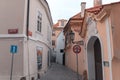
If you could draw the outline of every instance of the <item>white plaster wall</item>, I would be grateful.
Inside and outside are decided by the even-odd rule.
[[[45,7],[48,6],[45,1],[39,0],[30,0],[30,24],[29,29],[32,33],[31,40],[33,41],[30,41],[38,46],[41,46],[43,49],[43,53],[42,57],[43,61],[42,59],[43,63],[42,68],[43,71],[47,69],[48,65],[47,67],[48,59],[47,61],[48,55],[49,48],[50,50],[52,47],[51,40],[52,32],[52,28],[51,26],[52,22],[50,18],[51,16],[49,10]],[[37,22],[38,10],[42,15],[42,26],[41,30],[42,28],[41,32],[38,32],[37,29]]]
[[[13,74],[14,77],[13,80],[20,80],[20,77],[24,77],[23,76],[27,77],[27,80],[32,77],[35,77],[36,80],[37,76],[37,60],[36,47],[39,46],[43,48],[42,65],[43,63],[42,67],[41,72],[43,72],[47,70],[48,65],[48,59],[47,61],[48,55],[48,51],[52,48],[51,45],[51,37],[49,37],[52,33],[52,21],[48,19],[52,17],[51,16],[49,12],[44,6],[47,6],[44,1],[40,0],[30,0],[30,16],[29,29],[32,33],[32,35],[33,36],[29,37],[29,41],[26,40],[26,36],[23,35],[21,38],[23,39],[21,40],[17,39],[18,36],[19,39],[20,35],[17,34],[13,35],[8,35],[8,31],[9,27],[11,29],[18,28],[19,30],[19,34],[26,34],[26,16],[27,8],[26,10],[27,4],[27,0],[14,0],[10,1],[6,0],[2,0],[0,3],[0,27],[1,25],[0,33],[3,34],[7,34],[1,37],[0,35],[0,64],[4,64],[2,65],[0,65],[0,80],[8,80],[10,75],[10,70],[11,56],[9,52],[10,51],[9,48],[11,44],[17,44],[19,47],[19,53],[15,60],[16,61],[15,66],[15,71]],[[37,13],[38,9],[42,14],[42,31],[41,33],[37,32]],[[43,5],[41,2],[41,1],[44,3]],[[13,38],[12,36],[17,36],[15,37]]]
[[[53,23],[48,20],[50,18],[48,18],[50,15],[48,12],[49,16],[48,16],[46,12],[47,10],[46,9],[41,2],[45,2],[44,1],[38,0],[30,0],[30,24],[29,29],[33,34],[32,38],[33,37],[39,39],[39,40],[47,42],[48,40],[47,41],[48,35],[49,34],[51,34],[52,36],[52,28],[51,25],[52,27],[51,23]],[[41,27],[42,31],[40,32],[37,31],[37,22],[38,10],[42,15],[42,29]],[[48,32],[49,30],[49,33]]]
[[[24,76],[27,77],[28,80],[30,76],[30,78],[33,77],[36,79],[37,79],[37,73],[44,74],[45,70],[46,71],[48,67],[48,51],[50,50],[49,47],[47,47],[44,43],[40,43],[39,41],[32,40],[30,39],[29,41],[25,41],[24,48],[24,53],[25,51],[24,56]],[[41,68],[40,73],[37,69],[37,50],[36,52],[37,47],[43,48],[42,49],[42,70]]]
[[[26,8],[26,0],[1,0],[0,3],[0,25],[2,29],[0,29],[0,34],[7,34],[8,33],[8,29],[16,29],[17,28],[19,30],[18,33],[21,34],[23,33],[23,27],[25,26],[26,27],[25,23],[26,21],[27,20],[23,20],[27,17],[25,16],[26,14],[25,10]]]
[[[17,45],[18,49],[17,54],[14,54],[13,67],[13,80],[20,80],[20,77],[23,76],[23,39],[18,38],[14,39],[10,38],[12,39],[0,39],[0,80],[9,80],[10,78],[11,68],[12,54],[10,53],[10,49],[11,45]]]
[[[53,48],[52,47],[51,40],[52,32],[52,28],[51,26],[52,22],[49,18],[51,17],[49,10],[47,10],[46,6],[48,5],[44,2],[46,1],[38,0],[30,0],[30,24],[29,29],[32,33],[31,39],[34,41],[36,41],[36,44],[40,44],[38,46],[44,47],[43,48],[43,54],[42,58],[43,60],[42,71],[45,71],[46,70],[48,66],[47,67],[48,62],[47,57],[48,59],[48,53],[49,49]],[[42,28],[41,32],[38,32],[37,29],[37,22],[38,10],[42,15],[42,26],[41,30]]]
[[[65,45],[63,32],[62,30],[58,37],[56,41],[57,41],[57,45],[56,50],[57,51],[56,54],[56,62],[60,64],[63,64],[63,54],[65,53],[61,53],[60,50],[63,49],[64,49]]]

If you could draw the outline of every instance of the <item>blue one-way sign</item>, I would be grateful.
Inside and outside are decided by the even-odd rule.
[[[11,53],[13,54],[17,53],[17,47],[18,49],[17,45],[11,45],[10,50]]]

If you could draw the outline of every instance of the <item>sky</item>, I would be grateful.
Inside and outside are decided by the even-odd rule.
[[[52,17],[53,21],[53,23],[55,23],[60,19],[65,19],[70,20],[68,19],[81,11],[81,2],[86,2],[86,8],[89,8],[93,6],[93,0],[47,0],[47,1],[49,5]],[[116,2],[120,1],[120,0],[102,0],[102,4],[106,4],[114,2]]]

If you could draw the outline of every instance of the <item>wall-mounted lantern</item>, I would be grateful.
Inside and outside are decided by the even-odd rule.
[[[74,41],[75,33],[71,30],[69,34],[70,36],[71,41],[72,39],[72,43],[74,43]]]
[[[70,31],[69,36],[70,34],[70,39],[71,39],[73,44],[75,44],[84,45],[84,41],[82,40],[78,41],[74,41],[75,35],[76,34],[72,31]]]

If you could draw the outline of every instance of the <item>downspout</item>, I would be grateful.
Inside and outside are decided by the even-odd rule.
[[[29,56],[29,46],[28,42],[29,38],[29,19],[30,7],[30,0],[27,0],[27,13],[26,26],[26,31],[27,41],[27,45],[28,57],[28,76],[29,80],[30,80],[30,69]]]
[[[30,6],[30,0],[26,1],[28,2],[27,5],[27,16],[26,27],[27,27],[26,30],[27,39],[28,41],[29,31],[29,18]]]

